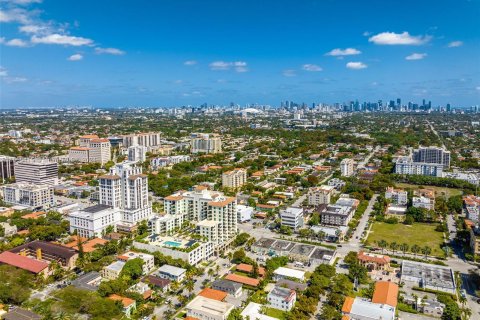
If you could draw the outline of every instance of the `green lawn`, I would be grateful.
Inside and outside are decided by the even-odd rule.
[[[432,186],[424,185],[426,186],[422,186],[426,189],[431,189],[435,191],[437,197],[438,196],[445,195],[447,198],[453,196],[460,195],[462,194],[462,190],[457,189],[453,188],[442,187]],[[396,187],[399,188],[405,188],[403,189],[409,188],[414,190],[419,188],[419,185],[403,183],[395,183]]]
[[[266,315],[272,317],[282,320],[286,319],[285,318],[285,313],[284,311],[273,308],[266,308]]]
[[[416,244],[421,247],[428,246],[430,247],[432,251],[431,255],[442,257],[445,257],[445,253],[440,247],[443,242],[443,233],[435,231],[436,224],[430,224],[416,223],[412,225],[396,224],[389,224],[381,222],[375,222],[371,229],[366,242],[366,245],[376,246],[377,242],[383,239],[389,244],[395,242],[398,244],[407,243],[411,247]]]

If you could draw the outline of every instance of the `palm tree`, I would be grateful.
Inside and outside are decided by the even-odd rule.
[[[422,254],[423,253],[425,257],[426,260],[427,258],[427,257],[431,252],[431,248],[427,246],[424,246],[421,250]]]
[[[472,311],[471,309],[467,308],[462,308],[461,311],[464,316],[463,318],[464,320],[468,320],[471,319]]]
[[[395,252],[398,248],[399,246],[395,241],[391,243],[390,244],[390,248],[393,252],[394,255],[395,253]]]
[[[214,271],[211,267],[208,271],[208,275],[211,279],[212,278],[214,274]]]
[[[189,292],[189,296],[191,293],[194,289],[194,284],[193,280],[188,280],[185,285],[186,290]]]
[[[382,250],[382,254],[384,253],[384,249],[388,246],[388,244],[385,240],[381,239],[383,240],[378,241],[378,245]]]
[[[409,247],[407,243],[404,243],[400,244],[399,248],[403,253],[404,256],[405,254],[405,252],[408,251]]]
[[[416,258],[416,255],[419,251],[420,253],[421,248],[417,245],[413,245],[411,248],[411,252],[414,253],[414,254]]]

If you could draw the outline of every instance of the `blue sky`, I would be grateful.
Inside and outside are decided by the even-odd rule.
[[[278,105],[282,99],[300,102],[342,102],[355,99],[371,101],[401,97],[405,101],[431,100],[434,106],[448,103],[467,107],[480,103],[480,0],[395,1],[359,0],[285,1],[258,1],[160,0],[156,1],[24,0],[0,0],[0,107],[40,107],[69,105],[120,106],[174,106],[202,104],[257,103]]]

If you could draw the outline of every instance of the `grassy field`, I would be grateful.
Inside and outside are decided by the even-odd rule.
[[[285,313],[284,311],[273,308],[267,308],[266,311],[266,315],[272,317],[282,320],[285,319]]]
[[[367,238],[366,245],[376,246],[376,241],[385,240],[388,244],[395,242],[398,244],[407,243],[410,248],[415,244],[421,247],[428,246],[430,247],[432,251],[431,255],[441,257],[445,257],[445,253],[440,247],[443,242],[443,233],[435,231],[436,224],[428,224],[416,223],[412,225],[396,224],[389,224],[381,222],[375,222],[373,225]]]
[[[436,196],[439,196],[444,194],[447,198],[452,196],[461,195],[462,191],[457,189],[444,187],[430,186],[425,185],[424,188],[433,190],[436,192]],[[395,183],[396,187],[399,188],[405,188],[403,189],[409,188],[414,190],[419,188],[419,185],[403,183]]]

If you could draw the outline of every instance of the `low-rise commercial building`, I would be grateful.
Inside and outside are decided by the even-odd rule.
[[[187,313],[187,317],[190,317],[201,320],[226,320],[231,311],[234,309],[234,305],[224,302],[212,299],[207,298],[202,296],[198,296],[185,306]]]
[[[402,261],[401,282],[412,282],[422,288],[456,294],[455,278],[452,269],[448,267],[441,266],[417,262],[405,260]]]
[[[303,209],[303,208],[292,207],[288,207],[288,208],[284,210],[280,210],[281,225],[286,226],[294,230],[295,231],[303,227],[304,226]]]
[[[66,216],[70,223],[70,232],[72,233],[76,232],[79,236],[87,238],[96,237],[101,237],[106,233],[107,228],[112,227],[116,230],[116,226],[121,220],[121,215],[120,211],[109,206],[100,204],[70,213]]]
[[[156,273],[160,278],[167,279],[172,281],[181,282],[185,279],[186,273],[187,270],[185,269],[169,265],[163,265],[158,269]]]

